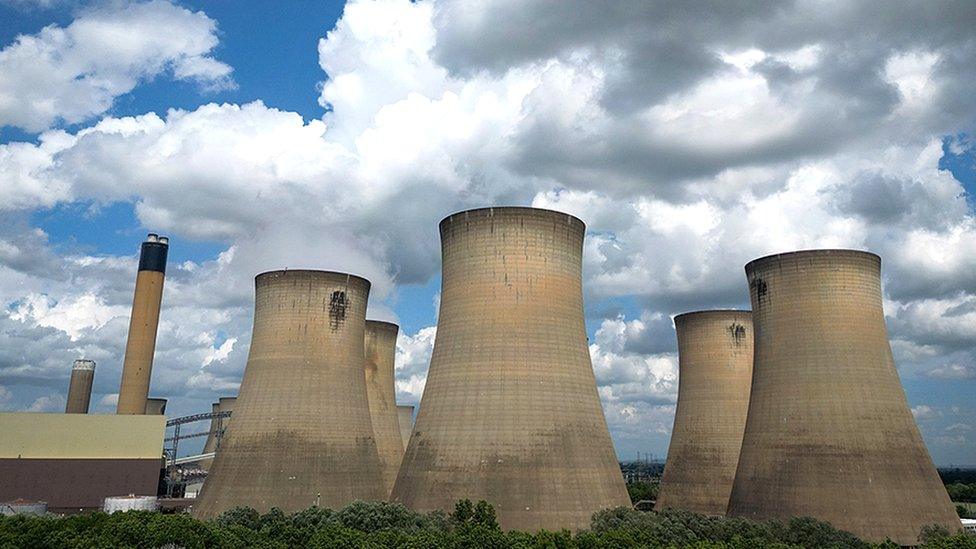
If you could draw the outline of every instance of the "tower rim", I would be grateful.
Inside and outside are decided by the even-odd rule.
[[[452,222],[454,218],[463,217],[492,217],[495,212],[504,213],[520,213],[524,215],[537,215],[541,217],[549,217],[564,216],[569,219],[572,223],[577,224],[585,231],[586,225],[583,220],[573,215],[566,212],[544,208],[539,208],[528,206],[490,206],[459,211],[451,214],[443,218],[439,223],[439,229],[443,232],[444,228]]]
[[[392,322],[380,320],[366,319],[366,325],[369,326],[370,325],[390,331],[399,332],[400,328],[398,324]]]
[[[753,311],[750,309],[707,309],[703,310],[689,311],[677,314],[672,318],[676,324],[680,319],[685,320],[692,318],[708,316],[719,316],[728,315],[732,316],[739,315],[752,315]]]
[[[312,276],[316,278],[329,279],[345,278],[363,283],[367,289],[371,287],[371,282],[364,277],[355,274],[338,271],[311,269],[278,269],[261,272],[255,276],[255,282],[267,278],[274,278],[290,274]]]
[[[866,258],[872,258],[880,267],[881,258],[878,254],[865,250],[849,248],[824,248],[820,249],[810,249],[798,250],[767,255],[750,261],[746,264],[744,268],[747,274],[758,269],[761,265],[784,259],[808,257],[824,257],[831,256],[835,257]]]

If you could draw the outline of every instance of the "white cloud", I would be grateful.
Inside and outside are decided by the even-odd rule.
[[[36,398],[30,406],[25,410],[28,412],[58,412],[63,411],[65,404],[65,397],[62,395],[48,395]]]
[[[20,35],[0,53],[0,125],[15,125],[30,131],[41,131],[61,121],[75,124],[107,111],[116,97],[129,92],[139,83],[169,72],[177,79],[197,81],[207,88],[218,89],[232,85],[231,67],[209,56],[217,45],[216,23],[202,12],[192,12],[164,0],[113,5],[86,11],[66,27],[50,25],[33,35]]]
[[[397,403],[418,405],[424,389],[431,355],[436,335],[436,326],[421,328],[416,334],[410,335],[401,331],[398,335],[395,361],[396,367],[396,377]]]
[[[928,420],[940,417],[942,414],[937,409],[923,404],[912,407],[911,411],[916,420],[921,421]]]

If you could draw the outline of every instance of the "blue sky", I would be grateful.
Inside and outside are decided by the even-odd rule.
[[[735,14],[623,14],[571,2],[558,6],[535,1],[468,11],[451,1],[285,2],[272,9],[248,2],[47,2],[2,0],[0,9],[0,119],[0,394],[0,408],[55,411],[62,403],[71,359],[82,352],[99,360],[95,409],[113,410],[138,245],[149,230],[172,236],[170,271],[152,391],[170,399],[173,415],[203,411],[215,397],[234,393],[246,360],[253,274],[271,268],[303,266],[353,271],[372,279],[371,315],[399,322],[398,398],[419,401],[433,338],[439,287],[437,221],[450,212],[493,204],[531,205],[569,211],[589,224],[584,266],[588,337],[607,417],[620,457],[666,452],[677,386],[677,362],[671,316],[692,309],[748,306],[742,265],[760,255],[801,248],[852,246],[883,255],[889,331],[908,400],[937,463],[976,463],[976,224],[974,220],[976,103],[969,92],[974,60],[971,30],[949,11],[917,28],[875,18],[854,5],[812,15],[792,8],[781,13],[783,33],[755,33],[770,15],[746,10]],[[100,42],[92,28],[117,30],[115,43]],[[544,24],[526,27],[526,13],[545,13]],[[891,7],[913,21],[910,3]]]

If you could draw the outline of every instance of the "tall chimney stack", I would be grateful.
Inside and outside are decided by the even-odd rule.
[[[151,233],[142,245],[122,374],[117,410],[117,414],[145,415],[158,325],[168,249],[168,238]]]
[[[74,361],[70,379],[65,413],[70,413],[87,414],[89,410],[91,393],[95,367],[95,361],[83,359],[79,359]]]

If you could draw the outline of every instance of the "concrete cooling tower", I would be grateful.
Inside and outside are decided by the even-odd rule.
[[[894,365],[883,316],[879,257],[871,253],[848,250],[809,250],[765,257],[746,264],[755,328],[754,372],[749,410],[739,463],[729,506],[729,515],[753,519],[813,516],[871,542],[889,538],[899,545],[916,545],[922,525],[940,524],[954,531],[961,526],[912,417]]]
[[[74,361],[70,378],[65,413],[87,414],[89,410],[95,367],[95,361],[83,359],[79,359]]]
[[[166,406],[169,400],[162,398],[148,398],[145,410],[145,415],[165,415]]]
[[[199,518],[212,518],[233,507],[248,506],[264,512],[275,506],[289,513],[317,505],[336,509],[354,500],[382,500],[386,498],[381,465],[372,431],[363,370],[365,315],[370,282],[362,278],[342,273],[303,270],[271,271],[257,276],[253,333],[248,359],[233,415],[232,427],[226,431],[192,514]]]
[[[407,446],[412,432],[413,422],[414,406],[398,405],[397,408],[400,432],[404,450]]]
[[[158,325],[168,249],[168,238],[150,233],[142,244],[122,373],[117,409],[117,414],[130,414],[141,415],[145,413],[150,381]]]
[[[365,325],[364,366],[368,401],[374,436],[382,465],[385,492],[388,497],[393,486],[403,453],[403,447],[395,399],[395,360],[398,325],[386,322],[367,320]]]
[[[679,389],[675,418],[667,460],[655,508],[677,508],[708,515],[725,515],[739,456],[747,414],[752,373],[753,347],[752,315],[750,311],[716,310],[682,314],[674,317],[679,353]]]
[[[440,223],[443,269],[438,331],[421,406],[391,498],[419,511],[451,510],[459,498],[484,499],[494,505],[501,527],[533,531],[586,528],[596,510],[630,504],[601,407],[587,346],[582,303],[581,262],[584,222],[567,214],[537,209],[512,207],[472,210],[451,215]]]
[[[229,425],[230,417],[224,417],[211,419],[208,435],[202,450],[204,454],[216,452],[219,446],[219,440],[218,431],[222,429],[225,433]],[[236,397],[220,397],[217,403],[212,403],[212,412],[233,412],[234,406],[236,401]],[[200,460],[199,466],[207,471],[212,464],[212,459]]]

